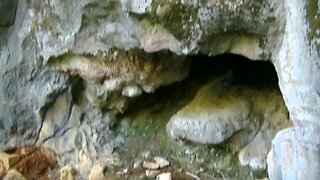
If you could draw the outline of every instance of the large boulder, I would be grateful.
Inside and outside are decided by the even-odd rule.
[[[219,82],[214,81],[205,85],[199,91],[193,100],[182,109],[179,111],[172,117],[167,125],[167,131],[170,136],[199,143],[210,144],[220,144],[230,138],[234,133],[242,130],[246,130],[256,132],[260,123],[260,118],[257,118],[251,115],[253,110],[252,103],[246,97],[251,94],[250,90],[244,88],[238,87],[232,89],[226,84],[222,84]]]

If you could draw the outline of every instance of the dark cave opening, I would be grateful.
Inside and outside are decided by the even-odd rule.
[[[233,84],[245,85],[255,87],[268,87],[266,86],[273,87],[277,86],[278,80],[277,74],[273,65],[270,61],[260,60],[251,60],[245,57],[240,55],[230,54],[223,54],[211,57],[203,55],[191,57],[192,59],[188,78],[196,78],[207,79],[207,77],[216,76],[222,76],[226,75],[231,76]]]
[[[220,79],[228,84],[235,85],[245,86],[256,89],[276,89],[280,91],[278,85],[278,77],[274,66],[270,61],[262,60],[252,60],[240,55],[226,53],[215,56],[200,55],[188,57],[191,59],[188,77],[180,82],[177,82],[167,86],[160,87],[153,93],[146,93],[134,100],[128,107],[125,113],[135,111],[140,108],[148,107],[159,100],[172,95],[175,90],[179,90],[178,96],[183,96],[187,99],[194,97],[198,88],[204,84],[209,82],[213,79]]]
[[[123,146],[119,148],[119,152],[129,164],[146,151],[166,157],[177,166],[191,170],[201,167],[210,173],[210,177],[214,177],[223,178],[215,169],[222,164],[227,165],[220,170],[224,176],[243,178],[248,176],[247,173],[253,173],[255,178],[261,178],[266,176],[266,170],[262,170],[250,169],[249,166],[240,165],[238,154],[242,148],[249,144],[262,128],[265,134],[273,134],[283,127],[278,127],[270,131],[265,128],[263,124],[264,120],[259,118],[264,117],[265,109],[271,108],[275,107],[274,112],[276,112],[265,120],[269,121],[273,118],[278,120],[276,123],[282,122],[282,118],[287,116],[286,111],[283,111],[282,98],[278,85],[278,78],[274,67],[271,62],[250,60],[240,55],[228,54],[217,55],[219,56],[210,57],[203,55],[189,57],[191,61],[188,77],[182,81],[158,88],[154,93],[145,93],[130,103],[127,109],[124,113],[117,116],[117,121],[112,128],[116,134],[123,136]],[[176,115],[197,98],[202,88],[215,81],[223,82],[223,88],[218,84],[213,83],[213,92],[217,89],[223,89],[222,94],[218,95],[212,95],[223,104],[227,98],[227,102],[232,104],[234,101],[249,102],[250,106],[250,118],[254,120],[243,125],[242,129],[237,130],[221,144],[205,144],[188,139],[183,137],[179,140],[171,138],[168,132],[168,125],[174,116]],[[266,146],[260,144],[258,148],[268,148],[273,137],[265,140]],[[192,125],[181,131],[185,132],[191,132],[196,129]],[[189,154],[184,153],[188,151],[193,151],[196,159],[190,159]],[[264,155],[252,153],[250,149],[241,154],[253,154],[259,157]],[[235,148],[231,146],[234,142],[240,144],[241,148]],[[202,99],[211,101],[210,93]],[[246,129],[246,126],[252,126],[252,129]],[[227,114],[232,112],[234,110],[227,110]],[[227,106],[221,105],[227,109],[231,106]],[[205,130],[200,130],[201,133],[205,133]],[[183,134],[186,138],[189,134]],[[219,96],[224,96],[221,100]],[[253,150],[257,145],[253,145]],[[205,114],[212,110],[208,110]],[[197,120],[193,123],[197,124]]]

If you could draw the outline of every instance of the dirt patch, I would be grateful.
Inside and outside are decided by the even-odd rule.
[[[12,169],[16,170],[22,174],[26,179],[35,179],[39,180],[56,179],[54,173],[55,175],[54,170],[58,168],[56,154],[51,150],[42,148],[34,147],[22,147],[24,148],[20,148],[7,151],[6,153],[10,155],[14,154],[19,156],[19,160],[15,163],[10,166],[7,170],[2,160],[0,160],[0,178],[4,178],[8,171]]]

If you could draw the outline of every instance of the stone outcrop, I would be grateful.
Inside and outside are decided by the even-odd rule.
[[[3,0],[0,4],[0,126],[0,150],[21,146],[37,144],[46,144],[52,146],[67,137],[75,137],[71,144],[71,149],[78,149],[78,154],[85,167],[90,163],[91,159],[101,152],[110,153],[116,144],[112,141],[112,133],[109,129],[111,118],[105,110],[123,111],[128,99],[138,96],[142,91],[149,92],[160,86],[184,79],[188,71],[188,62],[171,54],[162,59],[147,54],[161,51],[165,51],[180,55],[192,55],[199,54],[214,55],[227,52],[239,54],[255,59],[269,60],[275,65],[279,79],[279,84],[294,127],[279,133],[275,138],[268,159],[268,171],[271,179],[317,179],[319,172],[320,128],[319,120],[320,92],[319,50],[320,46],[320,5],[318,0],[223,0],[172,0],[168,1],[158,0],[114,0],[110,1],[88,0],[56,0],[44,1],[40,0],[26,1]],[[108,72],[113,67],[118,70],[124,67],[123,71],[118,71],[119,80]],[[63,153],[63,146],[54,146],[58,153]],[[113,61],[107,61],[118,54],[125,59],[117,58]],[[137,61],[129,61],[138,54]],[[132,73],[127,67],[133,68]],[[83,119],[78,123],[77,118]],[[112,90],[107,88],[118,87]]]

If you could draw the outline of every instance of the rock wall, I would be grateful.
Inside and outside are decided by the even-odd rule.
[[[185,78],[188,72],[188,59],[180,55],[190,55],[199,54],[214,55],[227,52],[240,54],[253,59],[270,60],[275,65],[279,78],[279,84],[292,120],[294,124],[294,128],[283,131],[275,138],[268,162],[269,175],[271,179],[299,179],[307,177],[314,180],[320,172],[319,141],[318,137],[320,130],[319,120],[320,96],[319,76],[320,14],[319,0],[302,0],[234,0],[207,0],[203,1],[193,0],[113,0],[109,1],[97,0],[86,0],[74,1],[55,0],[13,1],[5,0],[0,3],[0,36],[1,48],[0,71],[0,135],[2,139],[0,143],[1,150],[25,145],[42,144],[53,138],[51,145],[62,141],[68,133],[73,134],[74,140],[70,148],[79,150],[78,157],[93,156],[102,152],[110,152],[115,146],[111,139],[112,134],[107,128],[113,120],[102,110],[111,109],[121,112],[130,98],[139,95],[142,91],[150,92],[159,87]],[[161,51],[166,55],[148,55],[148,53]],[[56,149],[61,153],[65,151],[60,144]],[[86,158],[79,158],[86,164]],[[97,122],[104,124],[102,129]],[[61,116],[56,118],[58,111]]]

